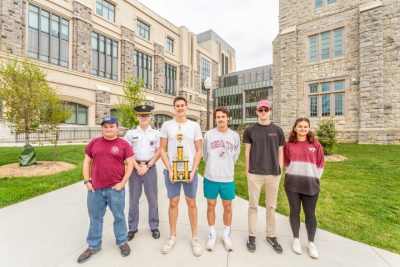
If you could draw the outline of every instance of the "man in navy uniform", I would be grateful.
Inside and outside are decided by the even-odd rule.
[[[151,118],[151,111],[155,108],[149,105],[141,105],[134,107],[139,121],[139,126],[127,132],[124,138],[132,147],[135,153],[134,157],[137,163],[137,167],[133,171],[129,181],[129,191],[130,197],[129,204],[128,227],[129,225],[128,238],[127,236],[128,241],[132,240],[138,231],[139,213],[139,202],[142,192],[142,185],[143,185],[149,208],[149,224],[153,239],[157,239],[160,237],[160,233],[158,229],[159,224],[158,201],[157,170],[155,164],[160,156],[160,140],[159,131],[151,128],[150,124]]]

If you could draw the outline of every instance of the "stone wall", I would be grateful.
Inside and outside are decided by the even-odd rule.
[[[92,10],[88,7],[74,0],[73,5],[73,14],[72,25],[73,29],[72,40],[72,69],[80,72],[90,74],[91,72],[91,37],[92,29],[91,20]]]
[[[26,5],[26,1],[22,0],[1,0],[0,3],[0,51],[2,52],[9,53],[14,55],[23,56],[25,55],[26,31],[26,26],[27,20],[26,16],[27,12]]]
[[[134,51],[135,47],[134,42],[134,35],[135,37],[134,31],[133,31],[128,28],[124,26],[121,26],[121,38],[122,36],[121,43],[121,81],[124,81],[126,77],[130,75],[134,75]]]
[[[110,110],[111,106],[110,101],[110,92],[101,90],[96,90],[96,97],[95,116],[95,121],[96,125],[102,124],[101,123],[103,118],[107,116],[110,116]]]
[[[345,80],[345,108],[343,116],[334,116],[337,126],[339,140],[350,142],[387,144],[392,143],[399,143],[400,130],[400,93],[398,89],[400,84],[399,57],[400,48],[398,44],[400,40],[399,24],[400,20],[400,2],[395,0],[379,1],[339,1],[331,6],[326,6],[319,10],[314,10],[312,2],[290,1],[280,1],[280,27],[281,34],[273,41],[274,51],[274,120],[286,130],[293,124],[295,117],[309,116],[309,84],[335,80]],[[309,36],[344,27],[344,56],[315,62],[309,62]],[[312,127],[316,127],[322,118],[311,118]],[[304,13],[311,14],[307,17],[303,17]]]
[[[179,68],[179,88],[178,86],[179,91],[181,91],[185,90],[189,88],[189,84],[190,70],[188,66],[182,65]]]
[[[154,91],[164,93],[165,81],[165,64],[164,51],[164,47],[156,43],[154,45],[155,54],[154,55]]]

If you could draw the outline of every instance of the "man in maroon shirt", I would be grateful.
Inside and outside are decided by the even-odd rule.
[[[133,158],[133,151],[129,143],[117,136],[118,130],[118,121],[113,117],[105,117],[101,123],[103,136],[92,140],[87,146],[85,150],[85,156],[83,164],[83,169],[84,183],[88,191],[87,200],[88,211],[90,219],[90,223],[89,232],[87,238],[88,247],[79,257],[77,262],[82,263],[86,261],[101,249],[103,221],[107,205],[110,209],[114,218],[114,234],[122,256],[128,256],[130,253],[130,248],[127,242],[127,230],[124,211],[125,205],[125,186],[130,176],[135,165]],[[125,161],[127,165],[125,168]]]

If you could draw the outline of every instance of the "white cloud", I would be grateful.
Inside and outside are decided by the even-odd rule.
[[[139,1],[177,26],[186,26],[191,32],[198,33],[211,29],[213,30],[230,44],[236,51],[236,62],[237,70],[241,70],[269,64],[272,64],[272,42],[278,33],[278,26],[279,4],[279,0],[213,0],[141,0]]]

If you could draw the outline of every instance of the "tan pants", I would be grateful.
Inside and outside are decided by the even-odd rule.
[[[265,188],[266,194],[265,193],[266,210],[266,236],[271,237],[275,236],[276,223],[275,214],[276,207],[277,203],[277,199],[281,175],[262,175],[252,174],[248,173],[248,180],[249,207],[248,211],[249,236],[256,236],[257,213],[261,189],[265,184]]]

